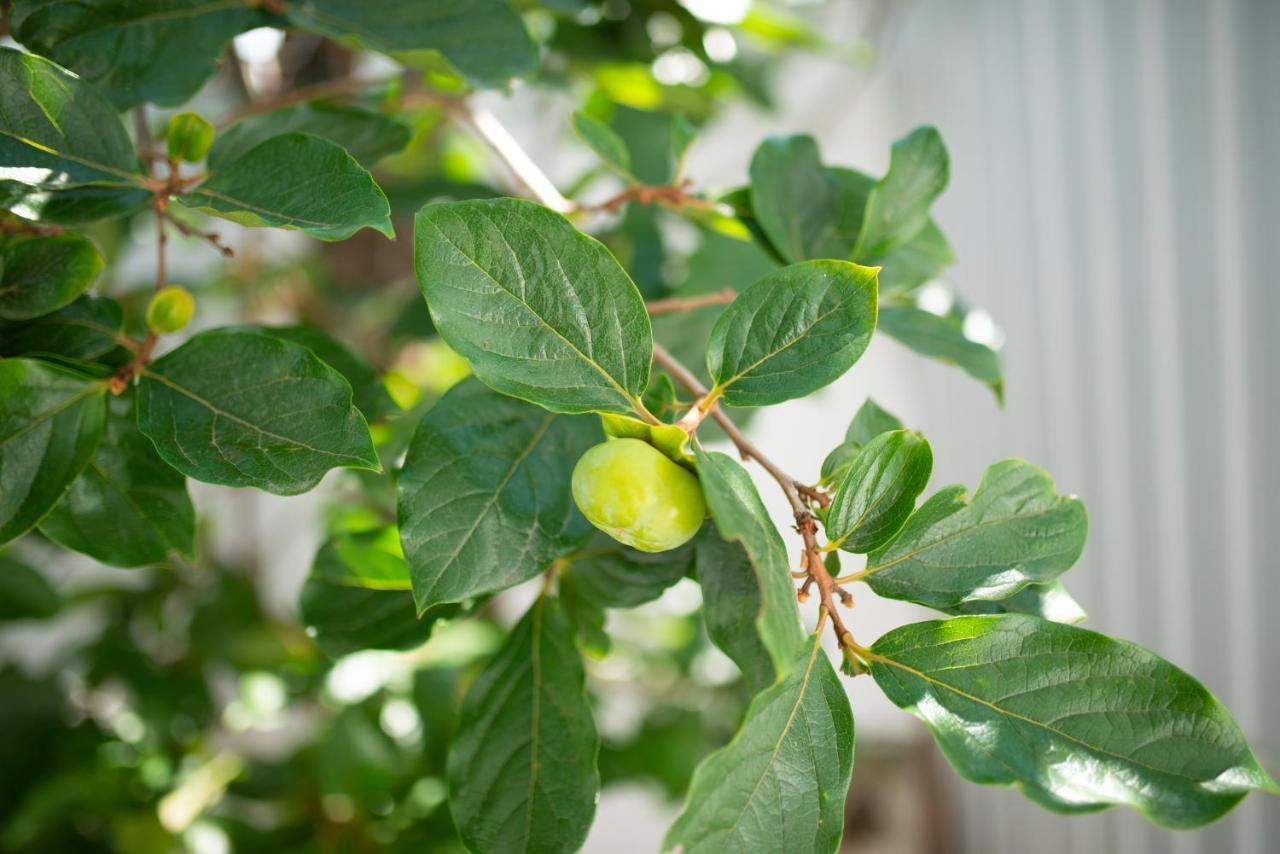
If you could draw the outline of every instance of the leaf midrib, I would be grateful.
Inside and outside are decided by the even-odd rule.
[[[609,385],[616,391],[637,411],[643,411],[637,399],[624,388],[593,358],[588,356],[531,306],[528,302],[505,287],[494,276],[467,253],[433,220],[426,220],[447,243],[474,268],[481,273],[501,291],[522,306],[547,329],[562,341],[587,364],[603,377]],[[498,223],[486,217],[497,228],[501,229]],[[513,254],[517,254],[512,246],[508,245]],[[619,321],[615,314],[615,322]]]
[[[454,564],[483,521],[496,504],[498,499],[515,473],[547,434],[556,416],[552,413],[546,413],[542,424],[530,438],[527,445],[514,460],[480,511],[476,514],[471,526],[462,537],[458,537],[456,548],[444,563],[441,572],[437,574],[426,594],[434,594],[446,569]]]
[[[1021,515],[1002,516],[965,527],[914,549],[889,562],[868,568],[868,574],[873,575],[965,534],[996,524],[1001,524],[1016,520],[1030,520],[1055,512],[1064,506],[1064,496],[1054,496],[1057,500],[1053,506],[1037,513]],[[971,500],[962,507],[958,512],[970,509],[974,506]]]
[[[812,329],[828,317],[837,312],[853,299],[855,295],[851,294],[845,299],[839,300],[836,305],[827,311],[819,315],[798,334],[779,348],[766,354],[755,362],[741,370],[731,378],[717,383],[718,388],[723,389],[742,379],[757,367],[781,354],[793,345],[807,337]],[[785,372],[774,372],[774,375],[779,375]]]
[[[815,633],[815,638],[796,700],[781,731],[768,760],[745,802],[738,816],[726,830],[735,831],[754,800],[762,783],[775,762],[785,739],[788,734],[804,700],[821,645],[821,633]]]
[[[1055,728],[1045,723],[1010,710],[972,694],[903,663],[869,650],[867,657],[874,662],[878,662],[905,671],[930,684],[934,685],[986,707],[1001,715],[1016,719],[1035,727],[1042,729],[1087,749],[1122,762],[1129,763],[1158,774],[1162,774],[1186,780],[1201,786],[1206,781],[1167,769],[1158,768],[1131,757],[1127,757]]]
[[[106,387],[101,383],[92,383],[83,390],[64,400],[54,407],[38,414],[25,423],[15,431],[5,436],[0,438],[0,445],[6,444],[44,421],[55,417],[73,406],[80,401]]]
[[[367,461],[353,455],[334,452],[326,449],[315,447],[299,440],[269,431],[232,413],[221,409],[211,402],[172,380],[147,368],[143,368],[141,373],[145,376],[158,381],[204,407],[214,414],[239,424],[249,430],[293,446],[338,459]]]

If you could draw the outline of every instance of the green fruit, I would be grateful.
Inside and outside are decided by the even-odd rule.
[[[644,552],[661,552],[681,546],[696,534],[706,514],[704,498],[697,477],[647,443],[638,439],[625,438],[607,441],[588,450],[577,463],[572,474],[572,494],[579,509],[591,523],[617,540]]]
[[[214,125],[198,113],[186,112],[174,115],[170,120],[167,127],[167,136],[168,150],[170,157],[177,161],[196,162],[203,160],[211,147],[215,133]]]
[[[172,333],[183,329],[190,321],[194,313],[195,302],[191,293],[181,286],[171,285],[160,290],[152,298],[147,308],[145,317],[148,328],[159,334]]]

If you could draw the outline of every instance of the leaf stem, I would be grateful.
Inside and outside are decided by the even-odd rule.
[[[710,414],[734,444],[744,459],[750,458],[760,464],[781,487],[794,514],[796,529],[803,539],[802,567],[809,576],[801,590],[807,594],[807,587],[817,585],[821,605],[829,614],[833,630],[842,649],[848,649],[854,642],[835,606],[835,598],[839,597],[844,604],[852,604],[852,597],[841,588],[825,567],[817,540],[817,520],[801,498],[800,483],[785,472],[744,435],[720,409],[711,409]],[[656,362],[690,392],[702,398],[710,393],[697,377],[661,345],[655,342],[653,353]]]

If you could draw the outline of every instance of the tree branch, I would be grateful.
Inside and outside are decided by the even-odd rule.
[[[645,304],[650,316],[672,313],[685,312],[708,306],[728,304],[736,298],[736,291],[729,286],[719,291],[709,294],[685,298],[675,297],[651,301]]]
[[[790,476],[771,460],[734,425],[727,415],[718,409],[712,408],[710,414],[726,433],[744,459],[751,458],[763,467],[782,489],[793,512],[796,529],[801,535],[804,545],[800,566],[809,576],[801,590],[800,596],[807,598],[808,589],[812,584],[818,587],[821,605],[826,609],[842,651],[852,650],[856,645],[835,606],[836,597],[846,604],[852,604],[852,598],[848,592],[839,587],[825,567],[821,550],[817,543],[817,520],[801,498],[802,484]],[[654,361],[690,392],[702,399],[709,395],[709,390],[681,363],[666,349],[655,342],[653,351]]]
[[[574,211],[577,207],[562,195],[545,173],[537,166],[514,138],[492,113],[482,108],[478,108],[460,98],[445,105],[449,115],[476,135],[504,162],[516,180],[533,198],[546,207],[563,214]]]

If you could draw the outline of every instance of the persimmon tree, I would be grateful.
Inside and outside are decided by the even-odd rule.
[[[856,365],[876,333],[1003,393],[1000,352],[973,332],[965,303],[942,282],[953,249],[929,209],[946,185],[951,164],[938,131],[922,126],[895,142],[882,176],[825,163],[810,135],[762,139],[737,190],[712,194],[684,166],[698,129],[672,104],[644,113],[610,96],[591,48],[629,27],[586,4],[461,0],[428,3],[285,0],[237,3],[12,1],[8,31],[26,50],[0,49],[0,187],[4,199],[0,319],[0,542],[14,541],[0,584],[16,613],[48,593],[39,572],[21,561],[23,544],[43,539],[117,568],[200,561],[188,480],[284,495],[305,493],[338,468],[368,515],[331,533],[302,589],[299,612],[321,652],[336,657],[368,649],[415,649],[441,627],[479,618],[505,590],[539,579],[533,601],[459,698],[446,691],[425,700],[459,707],[445,763],[449,816],[470,851],[575,851],[587,837],[602,784],[585,661],[609,649],[607,612],[646,604],[686,577],[700,584],[705,633],[738,667],[752,698],[731,740],[700,760],[664,847],[680,851],[835,851],[854,763],[854,717],[842,679],[867,678],[926,725],[957,772],[976,783],[1013,785],[1050,810],[1080,813],[1125,804],[1166,828],[1197,827],[1224,815],[1252,789],[1278,791],[1226,709],[1194,678],[1142,647],[1089,631],[1061,579],[1083,552],[1088,524],[1084,504],[1027,460],[994,461],[975,488],[930,485],[934,457],[927,439],[869,399],[854,413],[844,440],[801,471],[786,472],[748,435],[751,410],[817,394]],[[326,326],[201,325],[199,295],[168,280],[173,234],[233,254],[211,225],[218,220],[342,242],[365,230],[412,243],[414,272],[430,321],[414,335],[444,341],[474,373],[441,395],[389,394],[383,375],[347,344],[341,313]],[[148,105],[183,108],[204,86],[233,35],[266,24],[396,57],[398,72],[380,81],[341,76],[251,102],[217,126],[191,109],[159,121]],[[562,86],[595,74],[595,93],[565,123],[566,145],[591,150],[615,189],[561,191],[474,96],[522,77]],[[506,192],[422,191],[413,222],[399,222],[371,167],[448,127],[481,142],[512,181]],[[121,220],[154,229],[154,294],[120,301],[96,284],[112,272],[97,241]],[[855,584],[941,613],[871,640],[858,634]],[[671,288],[653,258],[669,221],[699,235],[685,281]],[[706,25],[678,6],[654,3],[682,31],[681,56],[707,68]],[[757,467],[787,500],[788,518],[770,518],[748,468]],[[746,90],[752,75],[738,66],[722,78]],[[817,602],[816,624],[806,630],[798,603]],[[799,551],[787,550],[784,529],[799,533]]]

